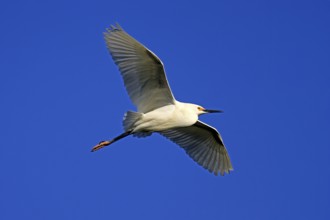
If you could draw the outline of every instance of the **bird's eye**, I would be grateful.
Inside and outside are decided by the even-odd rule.
[[[205,110],[201,107],[198,107],[196,108],[200,111],[201,111]]]

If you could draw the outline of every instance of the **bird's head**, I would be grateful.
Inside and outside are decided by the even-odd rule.
[[[204,107],[197,105],[194,106],[194,107],[197,114],[199,115],[209,113],[221,113],[224,111],[220,110],[215,110],[205,109]]]

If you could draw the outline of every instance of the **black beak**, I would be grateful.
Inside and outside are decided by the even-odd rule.
[[[205,109],[204,112],[209,113],[223,113],[223,111],[221,110],[213,110]]]

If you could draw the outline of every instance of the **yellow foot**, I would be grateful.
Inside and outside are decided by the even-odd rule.
[[[109,141],[101,141],[101,142],[92,148],[91,152],[93,152],[102,148],[106,146],[111,144],[111,142]]]

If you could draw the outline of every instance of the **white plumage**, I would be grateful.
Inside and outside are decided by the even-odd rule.
[[[91,150],[95,151],[129,135],[140,137],[145,137],[157,132],[179,145],[184,149],[189,156],[199,164],[216,175],[219,173],[223,175],[233,170],[230,159],[221,137],[216,129],[198,120],[198,116],[202,114],[209,113],[222,112],[217,110],[208,110],[198,105],[180,102],[175,99],[168,83],[162,61],[151,51],[125,32],[119,25],[109,27],[105,35],[105,41],[114,61],[118,66],[124,81],[125,86],[130,97],[133,103],[137,106],[138,112],[134,112],[130,111],[126,113],[123,121],[124,133],[109,141],[102,141]]]

